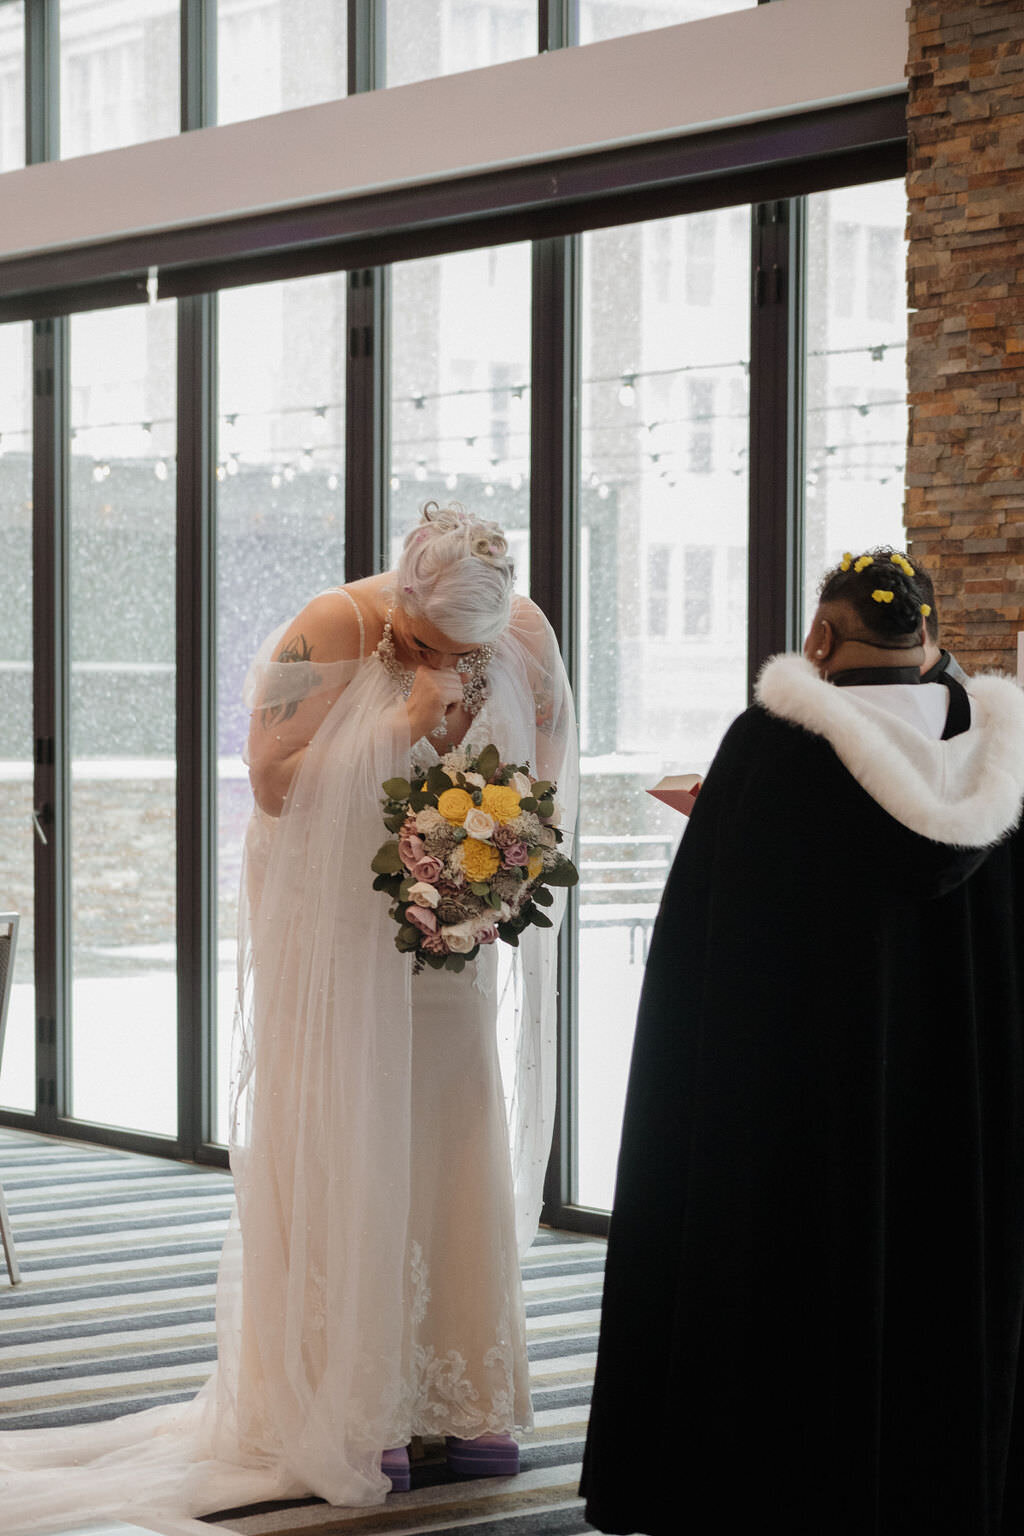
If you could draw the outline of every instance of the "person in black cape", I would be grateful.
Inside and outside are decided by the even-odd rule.
[[[827,575],[803,655],[775,658],[762,670],[755,704],[731,726],[709,770],[669,878],[651,947],[637,1027],[610,1237],[600,1347],[582,1483],[587,1519],[602,1532],[731,1536],[772,1522],[794,1536],[1004,1536],[1024,1530],[1024,1390],[1017,1394],[1024,1306],[1024,1056],[1019,915],[978,876],[1018,822],[1024,790],[1024,696],[1008,678],[974,678],[956,710],[951,688],[921,681],[923,596],[905,555],[875,550]]]

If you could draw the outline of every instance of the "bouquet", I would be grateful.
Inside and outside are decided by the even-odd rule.
[[[569,887],[579,880],[575,865],[557,849],[562,837],[555,783],[531,778],[528,765],[503,764],[496,746],[489,744],[475,757],[455,748],[424,773],[413,770],[413,782],[395,777],[384,782],[383,818],[390,835],[372,859],[373,888],[392,900],[391,915],[398,925],[395,942],[400,952],[414,954],[414,974],[427,966],[459,972],[484,946],[499,939],[515,947],[527,926],[552,927],[547,911],[554,899],[550,887]]]

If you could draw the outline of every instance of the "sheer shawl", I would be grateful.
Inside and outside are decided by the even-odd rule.
[[[404,706],[377,657],[328,665],[275,662],[277,633],[265,643],[246,682],[250,707],[323,714],[277,820],[255,810],[246,835],[239,948],[239,1004],[233,1072],[231,1151],[239,1215],[226,1241],[218,1290],[218,1369],[194,1403],[88,1428],[0,1433],[0,1491],[7,1533],[54,1528],[63,1512],[106,1514],[149,1507],[196,1515],[248,1501],[313,1492],[341,1507],[379,1502],[390,1488],[378,1469],[383,1448],[404,1441],[410,1408],[408,1215],[412,977],[410,958],[397,953],[387,900],[371,890],[370,860],[382,840],[381,784],[408,770],[412,748]],[[515,954],[512,987],[501,1012],[503,1060],[519,1244],[527,1247],[536,1230],[554,1111],[556,935],[565,895],[559,892],[553,929],[529,929]],[[578,765],[573,706],[553,633],[535,605],[516,598],[511,625],[494,647],[486,731],[504,756],[556,781],[568,834],[576,807]],[[31,1468],[70,1468],[59,1480]],[[451,978],[453,988],[472,984],[468,972]]]

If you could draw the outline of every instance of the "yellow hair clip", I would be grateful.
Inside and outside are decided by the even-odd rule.
[[[888,590],[876,589],[871,594],[873,600],[879,603],[891,603],[894,597],[894,593]]]
[[[852,563],[853,558],[851,552],[844,552],[840,565],[840,570],[844,572],[848,571]]]
[[[931,606],[926,603],[920,605],[920,611],[923,617],[927,618],[931,614],[932,610]]]
[[[857,574],[861,573],[865,569],[873,564],[873,557],[866,554],[858,558],[854,565],[854,569]]]
[[[890,557],[893,564],[894,564],[907,576],[912,578],[915,574],[915,570],[907,558],[901,552],[893,552]]]

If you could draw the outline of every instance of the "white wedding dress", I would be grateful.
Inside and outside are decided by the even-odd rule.
[[[340,1507],[380,1503],[391,1487],[380,1471],[380,1452],[417,1434],[508,1432],[531,1423],[519,1257],[537,1229],[554,1106],[556,927],[527,930],[502,987],[493,948],[459,975],[428,970],[414,979],[409,957],[397,953],[387,899],[371,890],[370,860],[385,835],[379,812],[383,780],[409,771],[413,750],[398,689],[374,655],[326,666],[274,662],[279,632],[263,648],[248,682],[250,703],[296,709],[322,691],[339,695],[310,743],[279,820],[255,811],[247,832],[231,1153],[239,1209],[224,1249],[218,1288],[216,1373],[194,1401],[93,1426],[0,1433],[0,1519],[5,1536],[56,1529],[68,1519],[207,1513],[260,1500],[315,1494]],[[572,703],[552,632],[534,605],[516,598],[510,628],[495,645],[487,700],[465,745],[495,743],[504,757],[555,781],[567,816],[575,808],[577,761]]]

